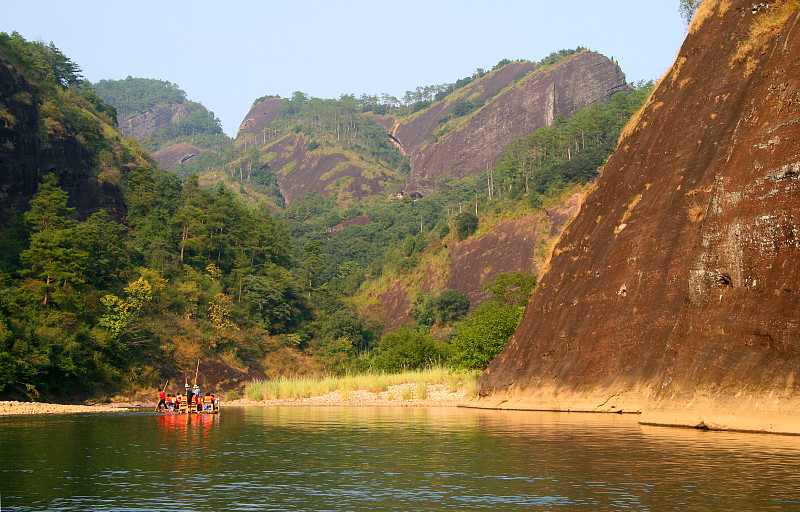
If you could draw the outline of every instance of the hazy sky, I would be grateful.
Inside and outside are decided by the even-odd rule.
[[[255,98],[273,93],[286,97],[298,90],[319,98],[337,98],[344,93],[388,93],[401,99],[405,92],[420,86],[450,82],[472,74],[478,68],[491,69],[501,58],[538,60],[556,50],[582,45],[617,60],[631,82],[659,77],[671,66],[685,34],[685,25],[678,13],[678,0],[561,0],[553,3],[534,0],[449,1],[288,1],[226,0],[222,1],[28,0],[21,2],[5,2],[0,14],[0,31],[17,31],[29,40],[51,41],[82,68],[83,75],[92,82],[129,76],[169,80],[185,90],[189,99],[201,102],[221,119],[225,132],[233,137]]]

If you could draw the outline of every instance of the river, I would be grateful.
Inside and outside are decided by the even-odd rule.
[[[218,416],[159,415],[150,411],[0,418],[0,511],[254,511],[458,511],[687,510],[800,510],[800,437],[696,430],[638,425],[636,416],[437,408],[265,407],[228,407]]]

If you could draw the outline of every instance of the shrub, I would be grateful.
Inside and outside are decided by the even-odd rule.
[[[455,290],[447,290],[435,299],[434,303],[438,324],[441,326],[454,322],[467,314],[470,304],[468,297],[462,292]]]
[[[397,372],[408,369],[420,369],[424,368],[432,363],[447,359],[449,355],[449,348],[445,343],[438,340],[429,335],[415,331],[406,327],[402,327],[397,332],[388,334],[381,340],[373,358],[373,364],[375,368],[389,372]]]
[[[462,212],[456,216],[456,231],[458,240],[460,241],[465,239],[471,235],[477,230],[478,224],[478,216],[471,212]]]
[[[475,310],[472,315],[459,324],[458,332],[451,342],[453,353],[449,363],[454,367],[464,369],[485,368],[493,358],[499,354],[514,332],[522,317],[523,308],[493,301],[482,305]]]

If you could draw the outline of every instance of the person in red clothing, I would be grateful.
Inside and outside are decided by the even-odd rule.
[[[159,400],[158,404],[156,408],[157,411],[161,411],[162,404],[165,410],[167,408],[166,403],[166,396],[164,390],[160,390],[158,394]]]

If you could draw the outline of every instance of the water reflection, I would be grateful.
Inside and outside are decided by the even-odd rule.
[[[0,418],[0,491],[7,510],[472,510],[783,510],[797,501],[800,483],[794,472],[800,461],[800,438],[640,426],[635,416],[416,408],[319,408],[228,408],[218,415],[110,414],[28,418]]]

